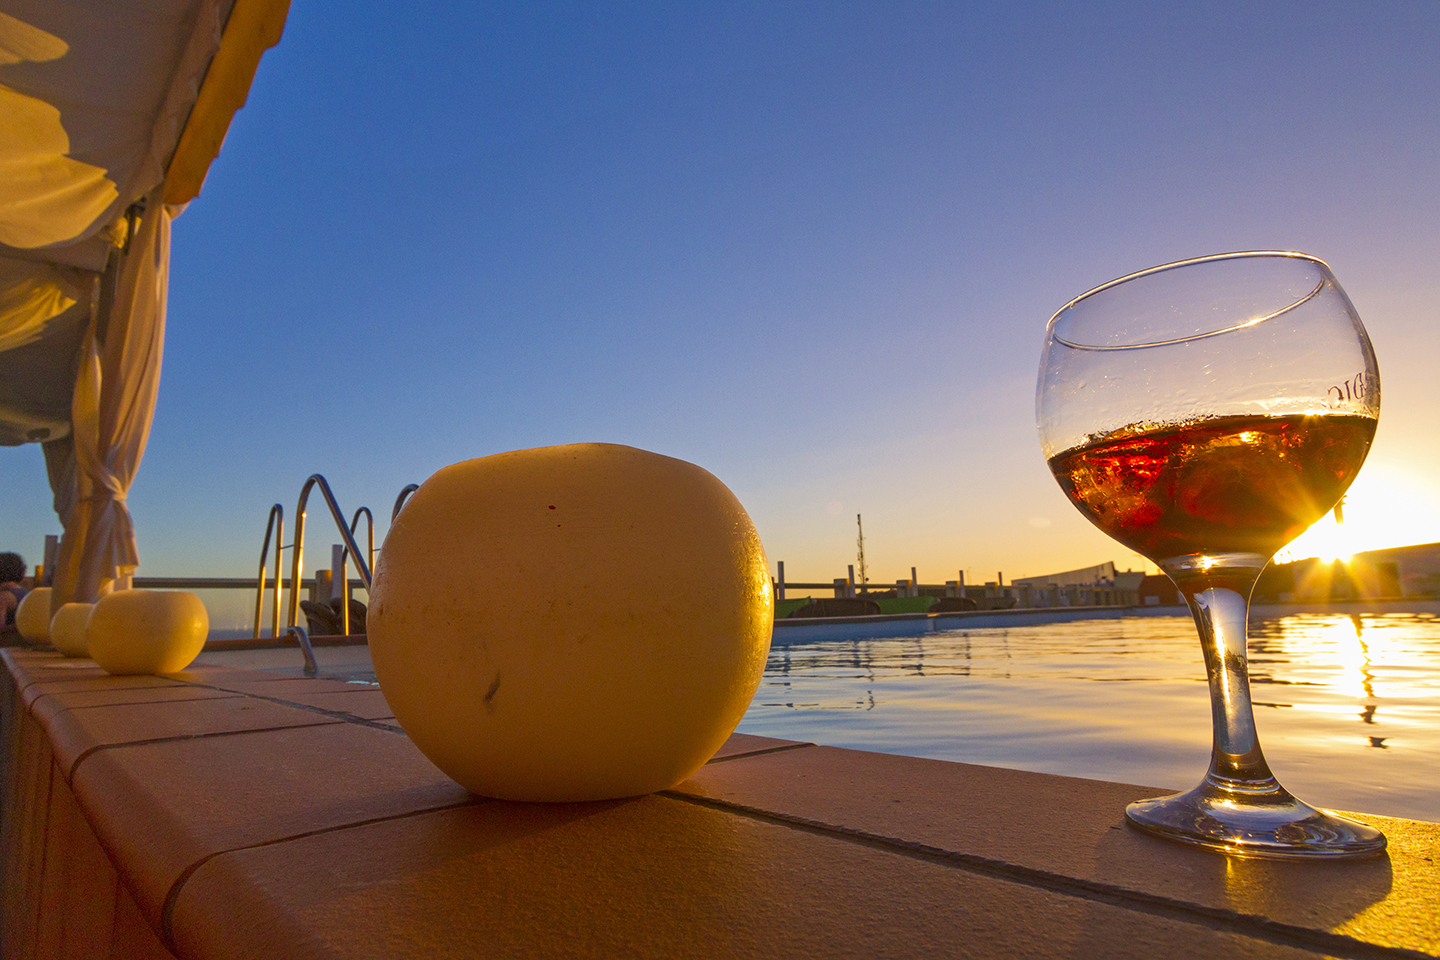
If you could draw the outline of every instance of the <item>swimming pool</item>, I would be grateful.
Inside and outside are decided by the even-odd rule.
[[[773,646],[759,692],[738,729],[744,732],[848,747],[1180,789],[1193,786],[1203,774],[1210,754],[1210,710],[1206,680],[1193,624],[1187,616],[1146,616],[1017,627],[955,629],[902,638],[804,642]],[[1430,614],[1302,614],[1251,619],[1251,685],[1262,745],[1281,783],[1318,806],[1440,821],[1440,618]]]

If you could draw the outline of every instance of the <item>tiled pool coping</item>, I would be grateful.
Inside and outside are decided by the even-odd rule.
[[[1392,841],[1388,857],[1354,864],[1304,864],[1231,860],[1146,837],[1123,826],[1123,804],[1155,792],[1143,787],[861,752],[738,735],[690,781],[655,796],[594,804],[529,805],[473,797],[439,773],[401,733],[374,687],[208,665],[167,677],[108,677],[89,663],[20,648],[3,652],[3,860],[2,957],[346,957],[633,956],[673,957],[1316,956],[1362,957],[1440,955],[1440,825],[1370,816]]]

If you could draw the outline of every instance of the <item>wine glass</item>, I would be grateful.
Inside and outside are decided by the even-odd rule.
[[[1358,472],[1369,450],[1378,419],[1380,393],[1376,359],[1358,315],[1324,261],[1296,252],[1241,252],[1198,258],[1151,268],[1099,286],[1067,304],[1049,320],[1037,391],[1037,416],[1044,455],[1063,490],[1081,512],[1107,534],[1158,564],[1175,583],[1195,618],[1208,674],[1214,735],[1211,765],[1202,783],[1188,792],[1129,804],[1128,822],[1158,836],[1245,856],[1280,858],[1356,858],[1382,852],[1386,839],[1377,829],[1307,805],[1285,790],[1270,771],[1256,738],[1245,653],[1248,601],[1257,578],[1274,553],[1333,507]]]

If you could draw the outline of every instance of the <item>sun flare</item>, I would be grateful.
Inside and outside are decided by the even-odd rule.
[[[1326,562],[1348,561],[1352,555],[1359,552],[1440,540],[1440,494],[1430,486],[1398,472],[1376,469],[1373,464],[1358,478],[1343,500],[1343,523],[1338,523],[1333,512],[1326,514],[1276,555],[1275,562],[1282,563],[1314,557]]]

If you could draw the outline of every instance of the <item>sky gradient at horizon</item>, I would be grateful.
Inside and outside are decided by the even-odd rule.
[[[1142,267],[1230,249],[1300,249],[1327,260],[1364,319],[1378,354],[1385,399],[1375,448],[1346,508],[1362,548],[1440,539],[1440,458],[1431,386],[1440,351],[1434,320],[1440,285],[1440,5],[1421,3],[1010,4],[621,4],[438,4],[401,8],[296,0],[198,200],[175,223],[165,366],[153,434],[130,496],[144,575],[253,574],[270,503],[290,511],[306,475],[325,473],[347,511],[363,503],[386,517],[396,492],[450,462],[521,447],[590,440],[626,443],[700,463],[727,483],[751,512],[770,556],[795,580],[830,580],[854,561],[855,513],[864,513],[871,577],[986,580],[1139,559],[1094,530],[1065,500],[1045,467],[1034,430],[1034,382],[1046,319],[1075,294]],[[38,445],[0,450],[0,483],[8,503],[0,544],[37,561],[44,534],[58,532]],[[335,537],[313,532],[306,552],[315,559]]]

